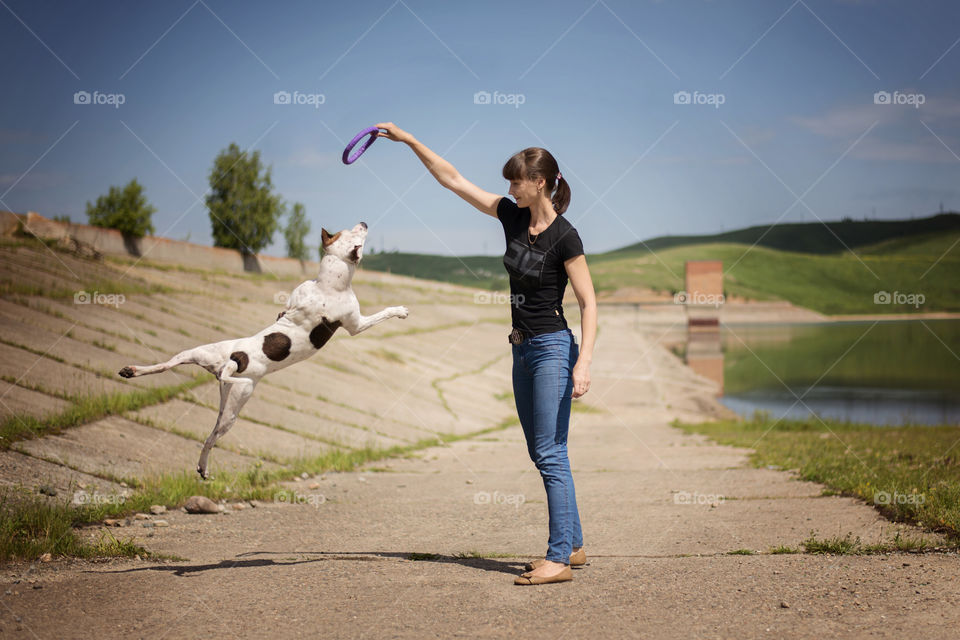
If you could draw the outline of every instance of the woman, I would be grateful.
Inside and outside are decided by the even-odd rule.
[[[379,123],[379,136],[407,144],[441,185],[449,189],[482,212],[501,221],[507,245],[504,262],[510,277],[512,326],[513,386],[516,405],[530,456],[540,472],[546,489],[549,517],[549,538],[547,556],[526,566],[528,571],[515,580],[515,584],[530,585],[572,580],[570,565],[582,565],[586,561],[573,481],[568,460],[566,444],[572,398],[583,396],[590,388],[589,370],[596,334],[597,314],[594,290],[579,236],[575,228],[562,216],[570,200],[570,190],[551,154],[542,148],[528,148],[512,156],[503,167],[502,176],[510,182],[509,193],[516,201],[485,191],[468,181],[449,163],[409,134],[392,123]],[[569,278],[581,309],[582,348],[577,345],[563,315],[562,298]]]

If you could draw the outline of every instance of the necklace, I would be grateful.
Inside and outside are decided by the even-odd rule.
[[[530,245],[535,244],[535,243],[539,237],[540,234],[537,234],[531,235],[528,230],[528,241]],[[533,238],[532,240],[529,238]]]

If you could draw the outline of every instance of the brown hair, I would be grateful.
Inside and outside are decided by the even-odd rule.
[[[508,180],[517,180],[524,179],[535,180],[542,177],[545,181],[545,187],[554,194],[551,199],[555,210],[558,215],[562,215],[566,210],[570,201],[570,187],[560,173],[558,164],[553,156],[545,149],[537,147],[529,147],[511,156],[504,165],[502,171],[503,177]]]

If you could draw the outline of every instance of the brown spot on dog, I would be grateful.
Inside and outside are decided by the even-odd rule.
[[[279,332],[273,332],[264,337],[262,349],[265,355],[270,359],[274,361],[281,361],[289,356],[292,342],[288,336]]]
[[[312,329],[309,335],[310,340],[313,346],[317,349],[321,349],[341,325],[340,321],[331,322],[324,318],[322,322]]]
[[[247,367],[249,363],[249,359],[246,353],[241,351],[237,351],[230,354],[230,359],[237,363],[237,368],[236,373],[242,373]]]

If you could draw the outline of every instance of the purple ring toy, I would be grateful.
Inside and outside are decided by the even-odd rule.
[[[342,162],[349,165],[356,161],[377,139],[379,130],[376,126],[372,126],[365,129],[358,133],[349,143],[343,152],[342,157]],[[357,150],[352,153],[351,152],[361,139],[368,135],[370,136]]]

